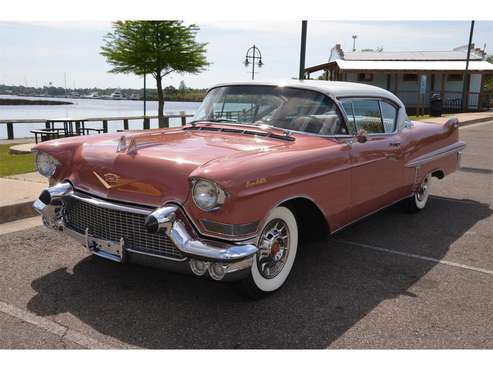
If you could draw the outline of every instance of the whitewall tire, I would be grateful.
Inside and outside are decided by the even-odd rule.
[[[432,175],[428,174],[423,180],[418,189],[411,197],[407,199],[405,204],[408,211],[412,213],[418,212],[425,208],[427,204],[429,198],[432,179]]]
[[[250,276],[241,282],[242,291],[252,298],[260,298],[269,294],[281,288],[286,281],[292,269],[296,257],[298,244],[298,225],[295,217],[290,209],[281,206],[272,210],[266,219],[262,227],[257,243],[259,250],[254,257]]]

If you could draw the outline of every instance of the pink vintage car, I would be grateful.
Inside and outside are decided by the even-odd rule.
[[[432,177],[441,179],[458,168],[464,144],[458,137],[458,122],[454,118],[442,125],[409,121],[402,101],[388,91],[364,84],[321,81],[291,81],[285,84],[267,83],[222,84],[211,88],[192,122],[182,127],[69,138],[45,142],[35,147],[38,172],[50,178],[50,185],[34,204],[47,226],[77,239],[93,254],[119,262],[145,263],[225,281],[241,280],[237,285],[252,297],[260,297],[277,290],[284,284],[292,269],[302,236],[334,233],[360,219],[401,200],[409,211],[420,211],[427,204]]]

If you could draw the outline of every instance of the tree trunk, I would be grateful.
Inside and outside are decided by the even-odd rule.
[[[158,113],[159,127],[169,127],[169,126],[167,122],[165,122],[164,115],[164,96],[162,86],[162,78],[159,73],[156,77],[157,86],[158,102]]]

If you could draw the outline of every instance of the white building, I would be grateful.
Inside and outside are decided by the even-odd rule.
[[[328,62],[305,69],[305,77],[309,78],[318,72],[322,72],[322,78],[329,80],[336,80],[366,83],[384,88],[396,94],[405,104],[410,114],[428,111],[430,98],[434,94],[441,94],[445,111],[460,111],[462,106],[463,83],[467,54],[467,45],[448,51],[372,52],[359,51],[353,52],[344,52],[339,44],[332,48]],[[469,67],[470,81],[467,96],[467,105],[469,110],[479,110],[489,106],[490,101],[493,97],[488,97],[481,92],[486,78],[493,75],[493,64],[487,62],[485,52],[473,46],[470,57]]]

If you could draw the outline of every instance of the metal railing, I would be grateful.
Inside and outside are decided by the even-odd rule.
[[[142,120],[142,126],[144,130],[150,129],[150,123],[151,119],[158,119],[158,115],[153,115],[151,116],[136,116],[114,117],[101,117],[79,118],[68,118],[49,119],[45,118],[33,119],[0,119],[0,124],[5,124],[7,129],[7,139],[12,140],[15,138],[14,131],[15,125],[22,124],[44,124],[44,129],[53,129],[55,123],[63,123],[65,127],[69,124],[75,124],[75,132],[79,132],[81,126],[84,126],[85,123],[96,122],[101,122],[102,126],[101,131],[107,134],[108,130],[108,123],[116,121],[122,123],[123,130],[129,130],[129,121]],[[164,122],[158,124],[159,128],[169,127],[170,119],[175,119],[179,118],[182,126],[186,124],[186,119],[194,115],[183,112],[176,114],[168,114],[164,116]],[[33,127],[34,131],[37,127]]]
[[[429,108],[432,95],[439,94],[442,99],[444,113],[458,113],[463,111],[462,99],[463,95],[462,91],[457,91],[447,90],[443,91],[437,90],[432,91],[427,91],[425,95],[419,103],[427,112]],[[467,92],[467,111],[477,111],[488,110],[491,106],[491,96],[485,93],[473,92]],[[411,111],[418,106],[418,94],[417,90],[402,90],[394,91],[390,90],[395,94],[403,101],[407,108]]]

